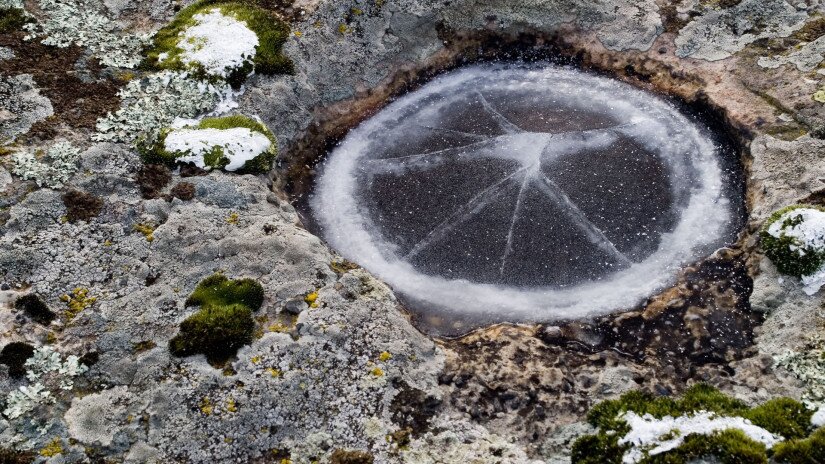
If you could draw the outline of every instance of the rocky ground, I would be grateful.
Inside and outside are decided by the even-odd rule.
[[[370,462],[569,462],[569,443],[591,428],[582,420],[590,405],[636,388],[672,395],[701,380],[752,404],[782,395],[819,403],[825,401],[825,367],[816,363],[825,329],[822,294],[806,296],[795,278],[782,277],[760,251],[757,231],[771,211],[798,202],[825,204],[825,9],[819,0],[634,0],[585,1],[511,0],[274,0],[261,2],[288,22],[292,30],[283,50],[295,65],[293,75],[253,75],[236,96],[236,112],[260,117],[278,139],[280,158],[268,176],[176,171],[168,183],[151,183],[127,129],[147,124],[174,108],[209,112],[217,102],[210,96],[191,97],[189,83],[166,80],[152,96],[128,94],[149,72],[133,68],[145,36],[169,22],[182,5],[172,1],[86,0],[31,0],[23,5],[36,26],[0,32],[0,347],[15,342],[51,347],[65,360],[76,355],[89,371],[48,373],[72,384],[68,389],[41,379],[51,395],[17,417],[0,416],[0,447],[39,462]],[[343,260],[305,229],[294,205],[308,189],[315,164],[329,145],[391,98],[434,74],[468,61],[513,56],[553,57],[610,74],[644,88],[673,95],[712,114],[740,144],[747,191],[748,223],[736,244],[685,270],[675,284],[639,307],[590,321],[558,321],[532,326],[495,325],[456,339],[433,339],[417,330],[389,287]],[[212,367],[202,355],[178,358],[166,348],[181,322],[194,311],[183,303],[200,280],[216,272],[259,280],[266,299],[256,318],[255,339],[224,366]],[[79,150],[65,164],[32,164],[23,172],[14,154],[52,147],[64,139]],[[25,294],[37,294],[56,315],[54,321],[37,321],[13,305]],[[3,395],[37,383],[0,364],[0,391]],[[97,124],[98,119],[127,105],[137,109],[114,129]],[[81,191],[101,201],[78,202],[68,191]]]

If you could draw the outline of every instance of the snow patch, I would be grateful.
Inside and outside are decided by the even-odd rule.
[[[804,256],[811,249],[821,252],[825,252],[825,212],[812,208],[798,208],[787,212],[781,216],[768,227],[767,233],[776,238],[788,237],[794,239],[795,243],[790,246],[791,251],[796,251],[800,256]],[[811,275],[802,276],[803,290],[808,295],[815,295],[825,283],[825,264]],[[788,219],[793,219],[792,225],[784,225]]]
[[[200,13],[192,17],[198,23],[182,32],[178,45],[183,51],[181,58],[183,62],[188,64],[195,63],[201,65],[208,74],[225,78],[234,70],[241,67],[252,60],[255,55],[255,48],[260,44],[257,36],[244,22],[222,14],[218,8],[214,8],[207,13]]]
[[[211,169],[205,164],[204,156],[216,147],[221,147],[225,157],[229,159],[229,163],[224,169],[228,171],[234,171],[243,167],[247,161],[251,160],[268,150],[271,144],[269,138],[262,134],[246,128],[210,129],[182,129],[174,130],[168,134],[164,142],[165,150],[173,153],[177,152],[188,153],[183,156],[177,157],[177,161],[184,163],[190,162],[203,169]]]
[[[825,426],[825,405],[823,405],[815,412],[811,418],[811,424],[816,427],[821,427]]]
[[[749,420],[739,417],[721,417],[711,412],[700,411],[693,415],[674,417],[667,416],[659,420],[648,413],[641,417],[632,410],[621,416],[632,430],[617,442],[621,445],[629,444],[633,446],[624,454],[622,462],[626,464],[635,464],[641,461],[647,456],[654,456],[678,448],[684,441],[685,437],[692,434],[707,435],[722,431],[734,429],[742,432],[751,439],[762,443],[769,449],[779,442],[784,441],[782,437],[772,434],[766,430],[753,424]]]

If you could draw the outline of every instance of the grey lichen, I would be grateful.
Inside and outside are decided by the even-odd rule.
[[[54,401],[54,396],[61,390],[70,390],[74,388],[74,378],[88,370],[86,366],[80,363],[78,356],[70,355],[64,358],[50,346],[44,346],[35,350],[33,356],[26,361],[26,377],[30,384],[21,386],[16,390],[9,393],[6,400],[6,406],[2,413],[9,419],[15,419],[24,415],[41,403]]]
[[[27,24],[24,28],[30,34],[26,37],[30,39],[43,36],[42,44],[64,48],[73,44],[88,48],[102,65],[126,68],[134,68],[142,61],[141,51],[149,42],[149,34],[122,34],[117,24],[104,15],[98,12],[98,6],[92,2],[84,0],[37,0],[38,8],[44,13],[45,19],[36,23]]]
[[[35,123],[44,119],[53,114],[53,108],[49,99],[40,94],[39,90],[31,75],[24,74],[15,76],[0,76],[0,145],[9,143],[18,136],[27,132]]]
[[[816,406],[825,404],[825,339],[820,334],[810,339],[803,350],[797,351],[789,351],[775,358],[777,365],[788,370],[800,379],[805,384],[805,392],[803,399],[809,406]]]
[[[77,170],[77,162],[80,157],[80,150],[63,140],[51,146],[45,154],[38,159],[38,153],[27,150],[16,153],[12,156],[13,165],[12,172],[23,179],[35,181],[39,187],[59,188],[63,186]]]
[[[98,121],[97,128],[98,132],[92,138],[97,141],[122,142],[132,142],[139,138],[152,141],[160,129],[169,125],[177,118],[191,118],[215,108],[220,98],[228,94],[230,90],[190,78],[187,73],[164,71],[131,81],[119,93],[122,100],[121,109]]]
[[[677,56],[715,61],[727,58],[743,49],[747,45],[763,38],[786,37],[803,26],[808,16],[805,11],[799,10],[784,0],[745,0],[731,8],[721,9],[710,9],[683,28],[675,40]]]

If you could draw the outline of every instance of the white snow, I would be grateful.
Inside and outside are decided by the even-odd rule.
[[[165,150],[171,152],[184,152],[189,153],[176,159],[184,164],[190,162],[203,169],[211,169],[204,163],[204,156],[215,147],[219,146],[223,148],[224,155],[229,159],[229,163],[224,169],[228,171],[234,171],[244,166],[246,162],[269,150],[271,142],[265,135],[246,128],[210,129],[182,129],[174,130],[167,135],[164,144]]]
[[[739,430],[751,439],[762,443],[769,449],[779,442],[783,441],[783,437],[777,436],[741,417],[723,417],[710,412],[700,411],[692,415],[682,416],[674,418],[669,416],[659,419],[648,414],[641,416],[631,411],[626,413],[622,417],[631,428],[630,432],[619,440],[620,445],[629,444],[633,446],[623,456],[623,464],[635,464],[639,462],[647,455],[651,456],[663,453],[679,447],[683,442],[685,437],[691,434],[709,435],[714,433],[732,429]]]
[[[195,14],[192,18],[198,23],[182,32],[178,45],[183,51],[180,59],[185,63],[196,63],[201,65],[208,74],[223,77],[227,77],[231,71],[243,65],[255,57],[255,49],[259,42],[257,35],[243,22],[223,14],[217,7],[206,13]]]
[[[811,422],[813,426],[818,427],[825,427],[825,404],[817,410],[811,418]]]
[[[791,245],[791,251],[797,251],[800,256],[805,256],[805,249],[813,249],[825,252],[825,212],[811,208],[797,208],[786,213],[768,227],[767,233],[777,238],[786,237],[794,238],[798,245]],[[815,295],[825,283],[825,265],[810,275],[802,276],[803,290],[807,295]],[[782,226],[788,218],[801,217],[800,223],[787,227]]]

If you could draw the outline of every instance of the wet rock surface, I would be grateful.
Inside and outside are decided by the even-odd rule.
[[[753,404],[781,394],[799,398],[812,388],[773,362],[775,355],[804,347],[822,329],[821,294],[807,298],[795,281],[781,277],[760,254],[755,232],[772,209],[802,200],[821,201],[823,105],[812,97],[823,84],[814,46],[807,47],[801,70],[792,49],[820,39],[813,21],[824,12],[819,2],[746,1],[727,7],[696,2],[520,2],[427,2],[407,0],[370,4],[354,1],[263,2],[290,19],[293,32],[283,51],[297,64],[294,76],[252,76],[239,100],[239,111],[260,116],[279,138],[280,164],[269,178],[215,173],[187,177],[187,201],[172,193],[184,170],[146,198],[135,178],[143,163],[126,143],[89,143],[90,121],[71,111],[86,104],[36,79],[53,57],[73,57],[59,66],[58,83],[72,75],[85,85],[104,85],[100,100],[89,94],[90,111],[100,116],[112,106],[113,81],[74,50],[6,43],[0,66],[6,81],[30,73],[37,85],[12,84],[15,122],[15,133],[47,115],[45,97],[62,120],[57,132],[82,146],[81,165],[66,185],[103,200],[99,213],[84,220],[68,222],[61,192],[1,174],[12,171],[8,155],[0,157],[0,345],[24,343],[78,356],[89,371],[73,377],[73,389],[52,388],[55,402],[40,404],[21,419],[0,418],[0,442],[42,462],[82,462],[101,458],[134,462],[263,462],[290,457],[293,462],[329,462],[334,454],[388,462],[567,462],[570,441],[590,430],[580,422],[591,403],[640,387],[666,396],[702,380]],[[364,270],[344,261],[303,227],[284,189],[299,196],[323,148],[395,96],[438,70],[506,51],[556,54],[578,64],[712,108],[744,146],[749,223],[736,245],[686,269],[675,286],[625,313],[593,320],[557,321],[540,326],[495,326],[458,339],[435,341],[415,329],[389,287]],[[174,358],[166,348],[181,322],[194,311],[183,303],[200,280],[221,270],[230,278],[252,277],[266,289],[254,341],[219,370],[200,357]],[[131,31],[158,29],[175,15],[169,2],[108,2],[93,5]],[[34,293],[58,316],[46,326],[13,309],[15,299]],[[4,395],[30,383],[1,364],[0,389]],[[56,134],[45,130],[15,143],[33,149]],[[777,68],[757,64],[765,56],[790,57]],[[10,73],[9,60],[32,67]]]

